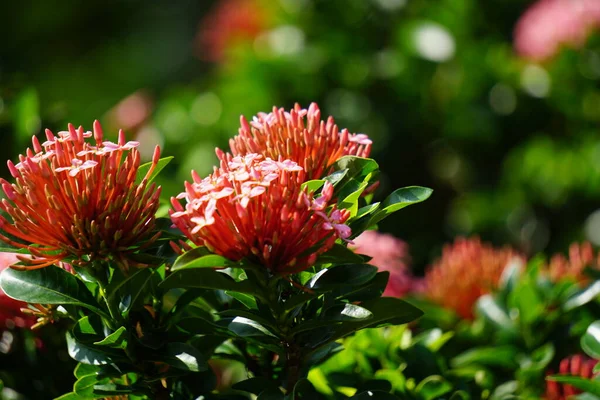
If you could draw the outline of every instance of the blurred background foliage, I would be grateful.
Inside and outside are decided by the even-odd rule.
[[[325,115],[334,115],[339,126],[370,135],[374,140],[373,158],[378,160],[385,174],[379,196],[397,187],[416,184],[435,188],[434,196],[425,204],[390,219],[380,228],[408,241],[415,269],[421,272],[430,260],[440,254],[442,244],[455,236],[476,234],[493,243],[507,243],[528,254],[564,250],[572,241],[586,239],[600,245],[600,137],[597,133],[600,116],[600,39],[592,34],[582,49],[564,48],[549,59],[534,61],[516,53],[513,43],[515,25],[532,0],[437,0],[339,0],[99,1],[24,1],[0,4],[0,133],[3,140],[0,159],[13,159],[28,146],[31,135],[43,135],[43,129],[64,130],[68,121],[88,128],[98,118],[112,136],[120,126],[141,142],[147,158],[155,144],[161,144],[164,154],[176,157],[161,181],[166,197],[179,192],[192,167],[202,175],[208,173],[215,162],[214,146],[224,146],[237,131],[240,113],[248,117],[277,105],[285,108],[317,101]]]
[[[390,218],[380,228],[408,242],[414,271],[421,273],[441,252],[442,245],[459,235],[477,235],[494,244],[510,244],[525,255],[565,251],[571,242],[585,240],[600,245],[600,37],[586,27],[585,41],[543,57],[515,51],[515,26],[534,0],[198,0],[44,1],[0,2],[0,159],[14,159],[28,147],[32,135],[44,136],[43,129],[64,130],[68,122],[90,129],[96,118],[114,138],[119,127],[141,142],[140,151],[149,159],[155,144],[161,145],[165,156],[176,156],[162,176],[165,199],[180,192],[192,168],[205,176],[215,163],[214,146],[226,146],[229,138],[237,133],[240,114],[250,117],[275,105],[289,109],[297,102],[306,107],[315,100],[325,116],[333,115],[340,127],[369,135],[374,141],[373,155],[384,173],[378,195],[382,197],[394,188],[415,184],[430,187],[436,191],[426,203]],[[38,337],[15,331],[3,334],[0,349],[7,343],[25,348],[0,357],[0,379],[32,397],[48,398],[69,391],[72,381],[45,377],[31,382],[27,375],[43,376],[43,365],[34,357],[48,357],[47,362],[69,371],[65,353],[45,355],[34,350]],[[551,18],[536,29],[543,33],[555,23]],[[60,344],[50,344],[51,330],[40,342],[61,348]],[[8,374],[13,369],[28,370],[30,374]],[[1,168],[0,175],[8,177],[8,169]],[[364,336],[353,340],[360,347]],[[412,345],[404,345],[408,357]]]

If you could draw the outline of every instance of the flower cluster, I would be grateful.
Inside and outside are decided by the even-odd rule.
[[[372,141],[364,134],[350,134],[347,129],[339,130],[332,117],[322,122],[320,109],[316,103],[312,103],[308,109],[302,109],[298,104],[288,112],[283,109],[274,107],[272,113],[259,113],[250,123],[242,116],[239,134],[230,140],[230,148],[234,156],[256,153],[276,160],[280,158],[288,159],[297,163],[305,170],[307,180],[322,178],[328,167],[343,156],[348,155],[363,157],[369,157]]]
[[[520,55],[538,61],[542,61],[555,55],[561,45],[566,45],[578,47],[583,45],[591,30],[600,26],[600,2],[596,0],[540,0],[529,8],[518,21],[515,30],[515,48]]]
[[[354,244],[352,249],[357,253],[363,254],[373,258],[368,262],[384,271],[388,271],[390,276],[383,296],[400,297],[413,292],[417,292],[422,290],[422,282],[411,274],[408,264],[410,260],[409,252],[407,243],[389,234],[383,234],[376,231],[365,231],[353,240]]]
[[[186,182],[185,191],[172,200],[171,218],[175,225],[194,243],[232,260],[247,258],[259,263],[276,274],[285,275],[304,270],[314,262],[317,256],[331,247],[337,238],[348,238],[350,231],[344,223],[349,216],[348,212],[329,205],[333,192],[332,184],[326,183],[318,198],[301,187],[305,179],[305,171],[296,162],[288,160],[275,160],[251,153],[243,156],[231,157],[229,161],[221,160],[221,168],[215,168],[211,175],[202,179],[193,171],[193,183]],[[185,207],[178,201],[185,200]]]
[[[589,379],[593,377],[593,370],[598,361],[581,354],[576,354],[561,360],[559,367],[559,374],[564,374],[577,376]],[[577,394],[583,393],[582,391],[577,389],[570,385],[547,380],[546,387],[546,391],[545,400],[565,400]],[[553,371],[549,371],[548,375],[552,375]]]
[[[19,257],[22,265],[13,265],[14,268],[39,268],[65,261],[78,265],[97,260],[112,260],[125,270],[130,266],[143,266],[132,259],[131,254],[143,246],[153,242],[157,236],[153,234],[160,190],[153,184],[148,187],[148,178],[158,162],[160,150],[156,147],[151,167],[140,184],[135,182],[140,164],[140,155],[136,148],[137,142],[126,142],[124,133],[120,130],[117,144],[104,140],[100,124],[96,120],[93,133],[69,126],[69,131],[59,132],[57,137],[50,130],[46,131],[47,140],[42,144],[33,136],[33,149],[27,149],[26,155],[20,155],[18,164],[8,161],[8,168],[16,182],[12,184],[4,179],[0,180],[5,197],[0,207],[7,215],[0,216],[0,240],[19,248],[26,248],[33,257]],[[95,146],[85,140],[94,136]]]
[[[551,281],[556,282],[562,279],[568,279],[581,284],[584,284],[590,281],[589,277],[585,275],[584,270],[588,267],[597,269],[600,264],[600,256],[594,254],[594,250],[589,242],[579,244],[575,243],[570,246],[568,258],[561,254],[554,255],[547,266],[545,271]]]
[[[511,262],[524,262],[524,258],[510,248],[497,249],[483,243],[477,238],[466,239],[458,237],[453,244],[444,247],[441,258],[428,270],[425,277],[426,285],[425,293],[430,299],[447,308],[455,310],[462,317],[468,319],[473,318],[473,307],[478,298],[498,287],[498,283],[505,268]]]

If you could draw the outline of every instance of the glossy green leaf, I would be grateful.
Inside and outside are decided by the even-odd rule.
[[[329,290],[343,286],[353,286],[364,285],[373,279],[377,273],[377,267],[367,264],[346,264],[344,265],[338,265],[323,271],[314,281],[309,284],[309,287],[314,290]]]
[[[320,189],[324,184],[326,181],[323,179],[316,179],[314,180],[310,180],[303,183],[302,182],[301,188],[303,189],[307,188],[308,192],[313,192]]]
[[[600,360],[600,320],[594,322],[589,326],[584,334],[581,339],[581,346],[585,353],[596,360]]]
[[[350,321],[365,320],[373,317],[373,315],[370,311],[363,307],[349,303],[344,304],[336,305],[326,310],[323,315],[323,318],[332,321]]]
[[[177,288],[202,288],[237,292],[244,293],[259,297],[257,288],[247,280],[239,282],[237,282],[227,274],[208,268],[185,268],[172,272],[159,286],[165,290]]]
[[[148,178],[148,184],[152,182],[161,171],[173,160],[173,156],[163,158],[159,159],[158,163],[151,174]],[[135,179],[136,184],[140,184],[152,166],[152,162],[148,162],[139,166],[138,170],[136,174],[136,181]]]
[[[488,294],[480,297],[476,304],[476,308],[477,312],[500,329],[512,332],[516,332],[516,328],[514,323],[505,309],[498,304],[492,295]]]
[[[112,348],[117,348],[124,349],[127,347],[129,335],[125,327],[122,326],[102,340],[94,343],[96,345],[100,346],[104,346]]]
[[[72,274],[61,268],[50,266],[44,268],[26,271],[20,271],[12,269],[5,269],[0,276],[0,286],[5,293],[12,298],[30,303],[49,304],[70,304],[84,307],[100,315],[107,316],[100,308],[94,297],[82,281],[78,279]]]
[[[78,342],[70,333],[66,333],[68,354],[75,360],[81,363],[87,364],[98,365],[110,364],[124,359],[122,355],[118,353],[115,354],[111,349],[107,349],[104,351],[92,347],[86,344]]]
[[[205,371],[208,369],[208,365],[204,357],[197,349],[190,345],[185,343],[168,343],[160,354],[160,359],[155,360],[164,362],[176,368],[183,370],[194,372]]]
[[[365,301],[359,305],[373,313],[373,317],[368,319],[354,322],[343,322],[334,332],[332,336],[328,338],[328,342],[336,340],[361,329],[377,327],[387,325],[397,325],[410,322],[422,316],[422,311],[408,303],[397,298],[385,297]]]
[[[253,296],[243,293],[229,291],[225,291],[225,293],[238,301],[248,308],[250,309],[254,309],[254,310],[258,308],[256,301],[256,300]]]
[[[94,386],[100,383],[109,382],[107,378],[100,379],[96,374],[80,377],[75,383],[73,387],[74,393],[84,398],[89,399],[101,399],[107,396],[104,394],[96,393],[94,390]]]
[[[100,367],[94,365],[78,363],[74,370],[74,375],[76,378],[80,378],[87,375],[91,375],[96,374],[100,371]]]
[[[230,260],[224,257],[211,253],[204,247],[198,247],[188,251],[178,257],[172,267],[172,271],[184,268],[215,268],[236,267],[239,263]]]
[[[148,268],[144,268],[121,280],[114,281],[110,283],[107,289],[107,297],[109,302],[119,302],[119,310],[125,318],[130,311],[140,305],[148,294],[152,282],[153,276],[156,272],[152,269]],[[119,274],[116,270],[114,274]]]
[[[582,306],[592,301],[600,296],[600,281],[596,281],[586,288],[578,292],[572,296],[563,304],[563,308],[566,312]]]
[[[546,379],[557,382],[571,385],[585,392],[598,396],[600,396],[600,381],[587,379],[582,377],[565,375],[553,375],[546,378]]]
[[[336,243],[332,248],[318,257],[317,263],[321,264],[328,263],[335,263],[339,264],[343,263],[354,264],[360,264],[364,263],[364,258],[350,249],[346,246],[338,243]]]
[[[242,337],[261,336],[265,336],[278,337],[266,327],[258,322],[248,318],[242,317],[237,317],[229,324],[228,328],[237,335]]]
[[[395,190],[389,195],[381,204],[377,212],[373,216],[370,221],[370,225],[374,225],[376,224],[391,214],[401,209],[410,205],[419,203],[429,198],[434,190],[428,188],[416,186],[411,186]]]
[[[437,376],[433,375],[435,376],[430,376],[421,381],[417,386],[415,390],[423,400],[431,400],[436,399],[440,397],[445,394],[449,393],[453,388],[453,386],[443,378],[441,376]]]
[[[510,369],[515,369],[519,366],[516,361],[516,356],[518,353],[518,349],[510,345],[505,345],[503,346],[483,347],[473,348],[466,351],[455,357],[451,360],[451,364],[454,368],[458,368],[473,365],[498,366]]]
[[[81,318],[76,322],[71,331],[73,336],[78,342],[83,343],[90,344],[103,339],[105,336],[105,328],[100,317],[96,315],[90,315]]]

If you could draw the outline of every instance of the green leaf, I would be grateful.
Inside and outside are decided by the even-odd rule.
[[[112,348],[116,348],[125,349],[128,344],[128,339],[129,335],[125,327],[122,326],[102,340],[94,343],[96,345],[100,346],[104,346]]]
[[[233,298],[237,300],[245,306],[250,309],[258,309],[257,303],[254,297],[250,295],[242,293],[229,291],[225,291],[225,295],[226,294]]]
[[[174,157],[172,156],[159,159],[158,163],[152,173],[148,179],[148,184],[152,182],[161,171],[171,162]],[[152,165],[152,162],[148,162],[140,165],[136,174],[136,178],[135,182],[139,185],[150,169]]]
[[[323,179],[317,179],[315,180],[310,180],[305,182],[301,184],[301,188],[303,189],[307,188],[309,192],[313,192],[319,189],[323,186],[326,181]]]
[[[298,381],[294,387],[292,400],[318,400],[322,398],[321,394],[317,392],[314,387],[308,379],[303,378]]]
[[[397,325],[410,322],[422,316],[422,311],[408,303],[397,298],[383,297],[365,301],[359,305],[368,310],[373,314],[372,318],[355,322],[344,322],[336,329],[331,337],[329,337],[325,343],[319,343],[316,345],[320,346],[328,342],[334,341],[362,329],[371,328],[392,324]]]
[[[102,322],[101,318],[96,315],[90,315],[82,318],[76,322],[72,329],[72,334],[75,339],[79,342],[89,344],[101,340],[105,337],[105,328]]]
[[[374,225],[391,214],[407,206],[421,202],[429,198],[434,190],[428,188],[416,186],[412,186],[394,190],[381,204],[378,211],[373,215],[368,225]]]
[[[553,375],[545,378],[549,380],[567,384],[571,385],[585,392],[598,396],[600,396],[600,381],[592,380],[576,376],[562,375]]]
[[[177,288],[200,288],[230,291],[249,294],[261,298],[257,288],[252,283],[247,280],[237,282],[227,274],[207,268],[185,268],[172,272],[159,286],[165,290]]]
[[[433,375],[426,378],[418,384],[415,390],[423,400],[431,400],[436,399],[445,394],[449,392],[453,389],[452,385],[440,376]]]
[[[232,332],[241,337],[262,336],[270,336],[276,338],[278,337],[267,328],[263,325],[251,319],[243,317],[235,317],[228,327]]]
[[[373,315],[370,311],[363,307],[349,303],[345,303],[347,304],[342,304],[331,307],[325,311],[323,317],[331,321],[350,321],[365,320],[373,317]]]
[[[70,333],[66,334],[68,354],[75,360],[81,363],[87,364],[98,365],[110,364],[115,362],[124,360],[124,357],[119,353],[115,353],[109,349],[102,351],[77,341]]]
[[[343,286],[357,286],[366,284],[374,278],[377,273],[377,267],[367,264],[347,264],[343,265],[339,265],[325,270],[320,274],[316,276],[314,280],[309,283],[309,287],[314,290],[323,290],[328,291]]]
[[[148,293],[148,287],[151,283],[155,270],[148,268],[144,268],[121,280],[112,280],[107,289],[107,298],[110,303],[119,302],[119,310],[125,318],[132,309],[136,308],[144,299]],[[116,270],[115,275],[120,274]]]
[[[91,365],[87,364],[78,363],[74,370],[74,375],[76,378],[80,378],[84,376],[89,375],[97,374],[100,370],[98,366]]]
[[[91,292],[89,291],[83,282],[70,273],[61,268],[53,266],[43,268],[34,270],[22,271],[11,269],[4,270],[0,276],[0,286],[5,293],[12,298],[30,303],[49,304],[71,304],[84,307],[100,315],[107,316],[100,308]]]
[[[160,359],[156,360],[164,362],[176,368],[183,370],[195,372],[204,371],[208,370],[208,365],[204,357],[197,349],[190,345],[185,343],[168,343],[160,354]]]
[[[569,311],[584,305],[592,301],[600,295],[600,281],[596,281],[586,288],[578,292],[572,296],[564,303],[562,307],[564,311]]]
[[[297,307],[302,305],[315,298],[319,296],[316,294],[299,293],[299,294],[294,295],[286,300],[283,304],[285,311],[290,311]]]
[[[516,333],[517,330],[514,323],[504,308],[499,305],[492,295],[488,294],[480,297],[476,304],[476,309],[479,314],[492,323],[498,328],[509,332]]]
[[[318,257],[317,262],[319,264],[329,263],[340,264],[344,263],[353,264],[361,264],[365,261],[364,257],[356,253],[343,244],[336,243],[332,248]]]
[[[76,381],[73,387],[74,393],[84,398],[89,399],[101,399],[107,396],[104,394],[95,393],[94,386],[101,383],[110,381],[106,378],[101,379],[95,374],[82,377]]]
[[[589,326],[584,334],[581,339],[581,346],[584,352],[591,357],[597,360],[600,360],[600,320],[594,322]]]
[[[226,258],[209,252],[209,250],[204,247],[198,247],[188,251],[179,257],[178,257],[172,267],[172,271],[184,268],[215,268],[236,267],[240,266],[238,262],[234,262]]]
[[[485,347],[479,347],[470,349],[453,358],[450,363],[454,368],[458,368],[473,365],[497,366],[504,367],[508,369],[515,369],[519,366],[515,359],[519,349],[510,345],[503,345],[505,346]]]

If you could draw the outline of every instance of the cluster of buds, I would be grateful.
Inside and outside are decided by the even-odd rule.
[[[600,262],[600,256],[595,254],[592,245],[588,242],[580,244],[574,243],[570,246],[568,258],[561,254],[554,255],[547,266],[545,272],[551,281],[556,282],[565,279],[571,280],[580,284],[586,284],[591,280],[585,273],[585,268],[591,268],[598,269]]]
[[[338,210],[335,205],[329,205],[334,190],[330,183],[326,183],[319,197],[301,187],[306,178],[303,168],[293,161],[280,159],[276,161],[258,154],[247,154],[243,156],[228,157],[218,150],[221,165],[209,176],[202,179],[193,171],[193,183],[185,183],[185,191],[172,200],[171,220],[196,245],[205,246],[211,251],[233,260],[249,259],[265,267],[275,274],[285,276],[305,269],[315,261],[317,256],[331,247],[337,238],[346,239],[350,234],[350,230],[344,223],[350,215],[346,210]],[[185,206],[181,205],[180,200],[185,200]]]
[[[304,169],[307,180],[322,178],[329,167],[340,158],[347,155],[366,157],[370,154],[372,141],[364,134],[350,134],[347,129],[340,130],[331,116],[325,121],[321,120],[321,112],[316,103],[312,103],[308,109],[302,109],[298,104],[289,112],[281,108],[274,107],[272,113],[260,113],[249,122],[242,116],[239,134],[230,140],[230,148],[234,156],[255,153],[274,159],[282,158],[291,160],[299,164]]]
[[[0,180],[5,197],[0,205],[0,209],[10,217],[0,216],[0,240],[18,248],[26,248],[31,256],[19,257],[20,263],[12,268],[32,269],[39,268],[65,261],[80,266],[96,261],[113,261],[125,271],[130,266],[144,266],[132,259],[131,254],[153,242],[158,237],[154,234],[155,216],[159,203],[160,189],[153,184],[148,187],[148,179],[157,163],[160,155],[159,147],[155,149],[152,166],[140,184],[136,182],[140,159],[137,142],[126,142],[124,132],[119,132],[118,143],[104,141],[101,126],[96,120],[93,133],[69,126],[69,130],[56,135],[46,130],[47,140],[42,144],[33,136],[33,149],[27,149],[26,155],[20,155],[18,164],[8,161],[9,171],[15,180],[12,184],[4,179]],[[95,146],[85,140],[94,136]]]
[[[462,318],[473,319],[473,307],[479,297],[492,291],[497,288],[503,272],[507,265],[512,262],[524,263],[524,258],[513,250],[507,247],[498,249],[483,243],[477,238],[466,239],[458,237],[453,244],[445,246],[442,253],[442,257],[429,268],[425,276],[426,286],[425,292],[428,298],[447,308],[455,310]]]

